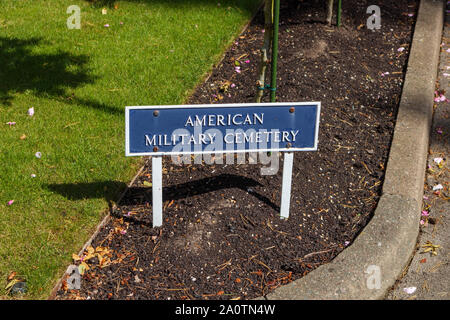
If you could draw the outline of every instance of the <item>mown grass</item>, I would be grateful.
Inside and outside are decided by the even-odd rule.
[[[1,0],[0,6],[0,298],[7,298],[5,290],[7,276],[12,270],[27,280],[29,292],[24,298],[33,299],[47,298],[51,289],[71,260],[71,254],[78,251],[105,214],[108,201],[116,199],[135,173],[140,164],[140,158],[125,158],[124,153],[124,106],[132,105],[182,104],[195,86],[217,61],[259,4],[260,0],[142,0],[116,1],[117,9],[109,5],[106,16],[102,14],[101,7],[86,1],[64,0]],[[69,5],[78,5],[81,9],[81,30],[69,30],[65,22],[69,16],[66,12]],[[31,117],[26,114],[29,107],[34,107],[36,113]],[[41,152],[42,158],[35,157],[35,152]]]

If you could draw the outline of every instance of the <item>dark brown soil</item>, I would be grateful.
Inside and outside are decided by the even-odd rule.
[[[282,169],[275,175],[264,176],[260,174],[261,165],[175,165],[164,157],[164,225],[159,228],[152,228],[151,189],[143,181],[151,181],[151,161],[147,161],[145,169],[112,213],[112,221],[103,228],[92,244],[94,248],[103,247],[109,249],[86,262],[90,268],[83,276],[81,290],[60,290],[57,299],[253,299],[303,276],[319,266],[330,261],[350,244],[369,221],[379,199],[403,81],[418,1],[406,0],[379,0],[382,30],[372,31],[366,28],[366,9],[373,1],[343,0],[343,28],[323,24],[326,15],[324,1],[282,1],[279,47],[278,101],[322,101],[318,152],[299,152],[295,154],[290,217],[286,220],[280,220],[279,211]],[[195,92],[189,100],[191,104],[254,102],[255,82],[263,36],[263,16],[260,12],[246,31],[239,37],[207,80]],[[240,62],[241,72],[235,72],[235,60]]]

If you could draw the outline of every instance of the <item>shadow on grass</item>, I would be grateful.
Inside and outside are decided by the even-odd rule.
[[[0,59],[1,63],[0,72],[0,102],[7,105],[10,105],[13,93],[19,93],[30,92],[41,97],[45,95],[56,97],[61,96],[66,96],[66,88],[75,88],[84,84],[94,83],[95,78],[87,74],[86,65],[89,58],[85,55],[76,55],[66,52],[61,52],[46,54],[40,54],[32,52],[35,48],[42,44],[42,40],[38,38],[22,39],[0,37]]]
[[[279,211],[279,207],[266,197],[254,191],[250,192],[247,190],[251,187],[261,186],[261,184],[253,179],[237,175],[227,174],[222,174],[222,175],[200,179],[198,180],[166,187],[163,188],[163,201],[169,201],[173,200],[186,199],[186,203],[189,205],[190,201],[189,197],[205,194],[219,190],[236,188],[248,193],[274,209],[274,210]],[[147,203],[152,204],[152,187],[130,187],[119,204],[120,205],[133,205]]]
[[[48,189],[61,195],[70,200],[75,200],[90,199],[97,198],[95,199],[103,198],[109,202],[112,201],[117,201],[118,194],[126,189],[126,184],[122,182],[114,181],[97,181],[99,182],[83,183],[76,183],[54,184],[49,184],[45,186]]]
[[[97,77],[89,75],[88,64],[90,58],[86,55],[76,55],[69,52],[60,51],[56,53],[37,53],[33,52],[37,47],[47,44],[39,38],[20,39],[14,38],[0,37],[0,103],[9,106],[15,94],[24,93],[30,93],[39,97],[43,97],[52,98],[65,103],[79,105],[85,107],[102,110],[109,113],[116,114],[123,114],[124,111],[91,99],[78,98],[68,93],[68,91],[84,85],[94,83]]]
[[[120,0],[122,1],[114,0],[85,0],[88,2],[92,3],[94,7],[108,7],[112,8],[116,4],[120,2],[149,3],[156,4],[160,4],[164,5],[168,7],[175,8],[188,5],[191,6],[216,7],[220,5],[226,8],[230,6],[233,6],[243,10],[249,13],[253,13],[257,5],[263,1],[261,0],[198,0]]]

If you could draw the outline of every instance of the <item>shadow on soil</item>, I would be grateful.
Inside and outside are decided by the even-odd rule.
[[[236,175],[223,174],[218,176],[205,178],[198,180],[163,188],[163,200],[166,201],[185,199],[187,204],[189,204],[189,198],[193,196],[206,194],[214,191],[235,188],[237,188],[257,198],[261,201],[278,212],[280,208],[266,197],[257,193],[256,191],[249,192],[249,188],[262,185],[260,183],[250,178]],[[152,203],[152,188],[148,187],[130,187],[120,203],[120,205],[134,205],[138,203]]]
[[[218,176],[206,178],[194,181],[163,188],[163,200],[166,201],[185,199],[188,205],[190,201],[189,198],[193,196],[206,194],[214,191],[226,189],[237,188],[255,197],[278,212],[280,208],[266,197],[254,191],[249,192],[249,188],[262,185],[260,183],[250,178],[236,175],[223,174]],[[122,182],[112,181],[98,181],[100,182],[84,183],[52,184],[46,185],[46,188],[63,196],[70,200],[78,200],[96,198],[103,198],[108,201],[117,201],[118,194],[126,189],[126,184]],[[119,205],[131,205],[147,203],[152,204],[152,187],[130,187],[125,194]]]

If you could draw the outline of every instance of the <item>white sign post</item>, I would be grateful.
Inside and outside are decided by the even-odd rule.
[[[290,201],[291,195],[292,175],[293,167],[294,152],[285,152],[284,155],[283,169],[282,182],[281,197],[280,214],[282,218],[289,218]]]
[[[162,191],[163,188],[162,183],[162,156],[153,156],[152,159],[152,203],[153,227],[158,227],[162,225],[162,204],[163,206]]]

